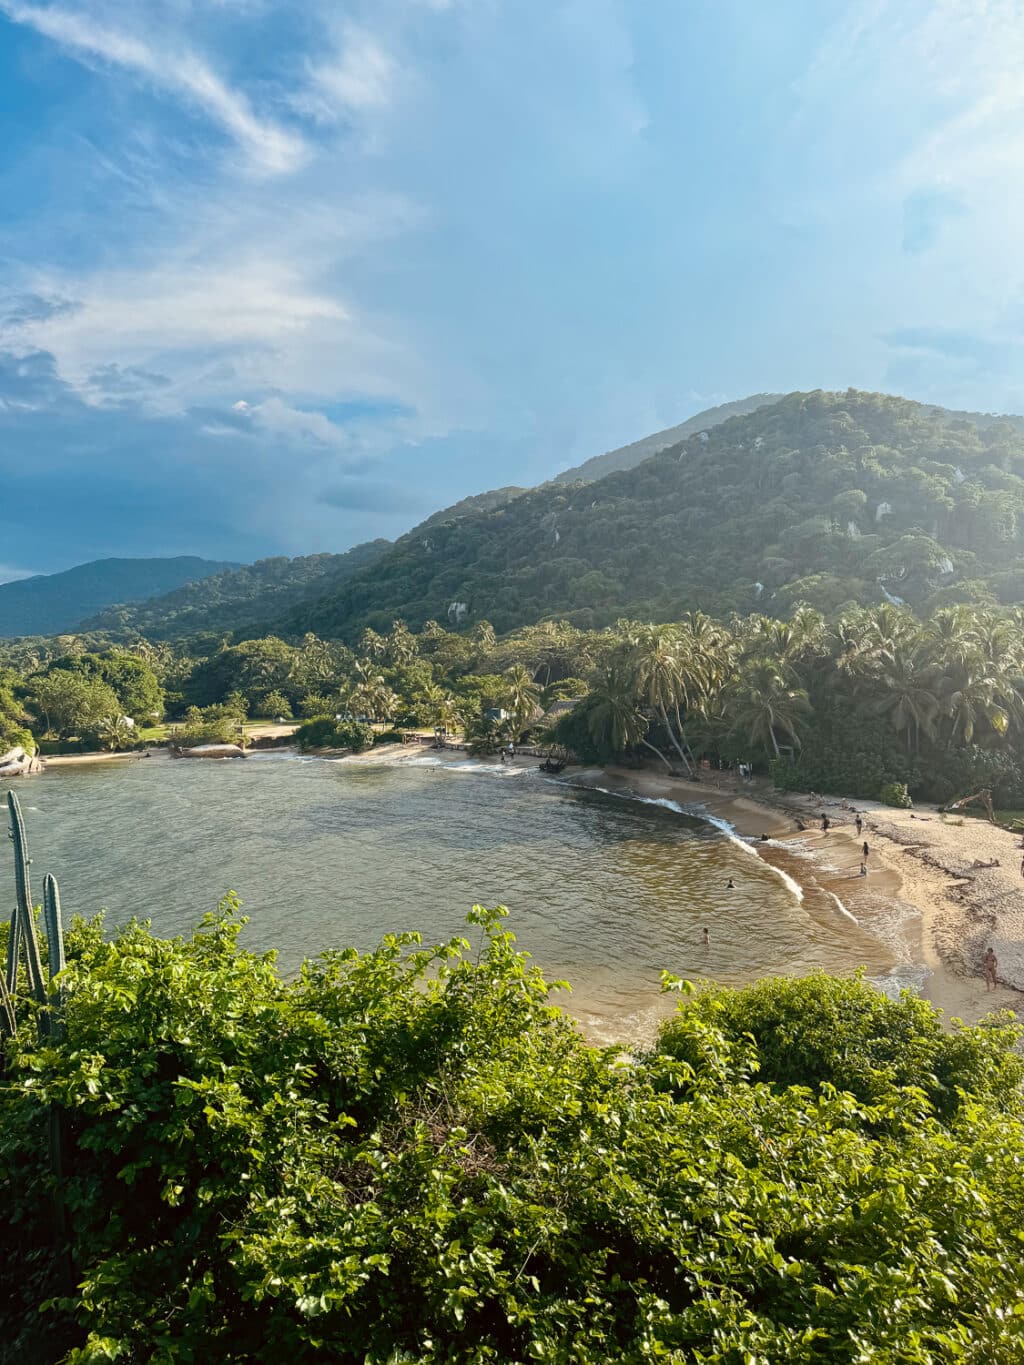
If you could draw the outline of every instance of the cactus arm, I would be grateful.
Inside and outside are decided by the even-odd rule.
[[[0,1036],[6,1035],[12,1037],[16,1035],[16,1017],[13,999],[8,989],[5,977],[0,974]]]
[[[5,974],[7,991],[13,998],[17,989],[17,982],[20,946],[20,917],[16,907],[11,918],[7,947],[7,957]]]
[[[47,938],[49,961],[49,977],[51,983],[66,966],[59,886],[53,874],[46,874],[43,885],[43,915]],[[52,1018],[50,1028],[51,1037],[55,1040],[59,1038],[63,1030],[63,1012],[65,1001],[65,992],[63,984],[59,984],[51,1001]]]
[[[15,874],[18,897],[18,908],[25,951],[30,986],[37,1001],[42,1004],[46,1002],[46,989],[35,926],[29,879],[29,862],[24,822],[17,796],[13,791],[8,791],[8,804],[11,822],[11,832],[14,843]]]

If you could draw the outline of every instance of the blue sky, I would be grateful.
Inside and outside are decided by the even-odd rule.
[[[856,385],[979,410],[1024,411],[1021,337],[1024,128],[1024,0],[372,0],[87,0],[0,0],[0,579],[107,555],[203,554],[222,559],[336,550],[377,535],[395,536],[441,505],[494,485],[536,482],[579,461],[747,392]]]

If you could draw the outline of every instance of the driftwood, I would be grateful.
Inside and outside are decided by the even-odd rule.
[[[28,753],[23,747],[18,746],[0,755],[0,779],[30,775],[42,771],[44,766],[41,759]]]

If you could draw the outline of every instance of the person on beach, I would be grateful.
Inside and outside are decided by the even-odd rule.
[[[862,855],[865,862],[869,859],[869,843],[865,840],[862,845]]]
[[[821,830],[826,833],[829,831],[830,825],[830,820],[826,813],[822,813],[821,818]]]
[[[710,936],[708,928],[704,926],[703,931],[703,943],[705,947],[710,947]]]
[[[867,866],[865,862],[861,861],[860,866],[860,870],[859,874],[861,877],[865,877],[868,875],[868,871]]]
[[[505,762],[505,753],[504,749],[499,749],[499,756],[503,766]]]
[[[991,944],[985,952],[983,959],[983,967],[986,990],[995,989],[997,984],[998,961]]]
[[[857,811],[855,814],[855,825],[857,836],[860,837],[862,830],[863,823],[861,814]]]

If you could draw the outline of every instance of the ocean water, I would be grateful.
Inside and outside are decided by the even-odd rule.
[[[674,1006],[660,991],[660,972],[738,984],[766,975],[865,969],[873,979],[896,986],[914,976],[907,927],[885,898],[861,894],[855,914],[802,863],[800,846],[773,844],[762,855],[721,823],[697,817],[673,802],[629,800],[613,793],[578,789],[533,770],[482,763],[448,767],[427,756],[398,765],[336,762],[271,753],[236,761],[151,761],[54,769],[18,787],[28,828],[36,895],[47,870],[59,876],[66,913],[105,910],[109,926],[148,917],[159,934],[187,933],[227,890],[237,892],[250,919],[243,941],[255,950],[276,949],[285,972],[327,947],[370,948],[384,933],[415,929],[434,942],[465,931],[465,913],[476,903],[509,907],[509,927],[551,979],[567,978],[574,988],[560,1002],[599,1040],[649,1038],[656,1019]],[[9,846],[0,846],[0,874],[13,892]]]

